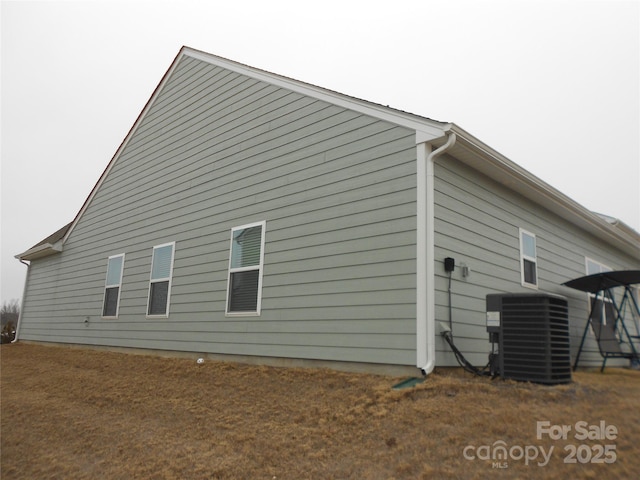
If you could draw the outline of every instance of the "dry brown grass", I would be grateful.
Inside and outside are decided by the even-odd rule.
[[[457,370],[438,371],[417,387],[399,391],[390,389],[400,378],[322,370],[263,367],[208,361],[199,366],[192,359],[143,356],[93,350],[17,344],[1,346],[1,474],[3,479],[75,478],[226,479],[279,479],[530,478],[638,478],[640,429],[640,372],[610,368],[604,372],[578,372],[570,385],[548,386],[478,378]],[[554,452],[546,467],[510,458],[507,469],[494,468],[491,461],[464,459],[464,447],[490,445],[501,440],[509,446],[554,446]],[[537,420],[569,426],[583,420],[596,425],[602,420],[619,428],[616,440],[577,441],[571,432],[567,441],[535,438]],[[567,443],[594,445],[615,444],[617,460],[610,464],[564,464]]]

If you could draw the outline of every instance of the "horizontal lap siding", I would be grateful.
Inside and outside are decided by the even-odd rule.
[[[73,231],[61,255],[34,261],[21,333],[22,339],[145,348],[415,365],[415,141],[410,131],[185,57],[143,119]],[[231,227],[266,219],[266,237],[262,313],[261,317],[224,317]],[[176,241],[169,319],[145,318],[152,246]],[[108,255],[126,253],[118,319],[100,319]]]
[[[536,234],[539,291],[559,294],[569,298],[571,346],[572,354],[575,358],[586,320],[588,308],[586,295],[561,285],[565,281],[585,275],[585,256],[601,261],[614,269],[639,268],[633,259],[585,233],[554,214],[540,207],[449,157],[443,157],[436,166],[436,292],[436,321],[449,322],[448,278],[441,263],[446,256],[455,257],[457,267],[452,276],[452,305],[453,331],[457,347],[476,365],[485,365],[490,349],[486,327],[486,294],[512,292],[531,293],[536,291],[520,285],[520,272],[519,227]],[[586,346],[588,354],[581,357],[580,365],[597,365],[602,361],[591,335]],[[457,365],[447,345],[438,337],[438,364]],[[470,267],[470,277],[462,278],[460,264]]]

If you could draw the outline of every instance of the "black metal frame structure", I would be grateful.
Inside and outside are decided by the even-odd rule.
[[[634,343],[640,341],[640,332],[638,323],[634,323],[636,330],[636,335],[631,335],[625,321],[625,316],[627,309],[631,310],[631,314],[640,318],[640,309],[637,301],[631,290],[632,285],[640,284],[640,270],[626,270],[599,273],[578,278],[564,283],[563,285],[592,294],[591,308],[574,364],[573,371],[577,368],[589,327],[592,326],[603,361],[601,371],[603,371],[608,358],[624,358],[640,363],[640,355]],[[606,325],[606,328],[611,328],[618,343],[617,348],[611,348],[611,334],[605,339],[603,323],[613,320],[613,325]],[[611,304],[611,308],[605,308],[605,318],[597,320],[598,328],[594,327],[594,316],[604,303],[606,307]],[[616,296],[613,290],[617,288],[622,288],[623,292],[618,303],[616,300]],[[622,343],[629,345],[627,352],[621,348]]]

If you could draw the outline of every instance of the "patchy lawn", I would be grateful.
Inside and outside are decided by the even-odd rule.
[[[391,388],[401,378],[310,369],[264,367],[209,361],[200,366],[192,359],[159,357],[17,343],[1,346],[1,476],[4,480],[51,478],[249,479],[534,478],[636,478],[640,467],[640,372],[614,368],[576,373],[572,385],[546,386],[474,377],[459,370],[438,370],[419,386],[394,392]],[[546,422],[552,435],[568,425],[567,440],[550,438],[545,432],[537,439],[537,422]],[[501,445],[507,447],[507,460],[483,459]],[[594,438],[580,439],[583,430]]]

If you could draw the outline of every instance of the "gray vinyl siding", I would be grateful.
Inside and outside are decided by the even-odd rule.
[[[521,285],[520,264],[519,227],[536,234],[538,279],[538,291],[560,294],[567,297],[569,301],[571,348],[574,359],[578,348],[587,317],[588,308],[587,295],[560,285],[565,281],[585,275],[585,256],[597,260],[615,269],[638,269],[640,265],[630,256],[589,235],[556,215],[446,155],[436,165],[435,219],[436,241],[436,318],[438,322],[449,320],[448,301],[448,278],[442,263],[444,258],[450,256],[455,258],[457,267],[452,276],[452,303],[453,331],[457,347],[476,365],[486,365],[490,348],[486,331],[485,298],[488,293],[516,292],[529,293],[536,291]],[[590,332],[589,339],[580,362],[580,366],[596,366],[602,361]],[[458,365],[449,348],[438,336],[437,343],[439,365]],[[463,279],[460,266],[464,262],[470,269],[470,275]]]
[[[33,261],[20,337],[27,340],[218,353],[415,365],[415,233],[416,225],[415,132],[248,78],[185,56],[139,124],[67,240],[63,253]],[[261,317],[225,317],[225,308],[231,227],[266,220],[266,238]],[[145,317],[153,246],[176,241],[169,318]],[[100,319],[108,256],[126,253],[118,319]]]
[[[20,327],[20,339],[28,340],[181,351],[407,365],[416,365],[416,159],[415,132],[185,56],[181,59],[133,131],[65,243],[62,253],[32,261]],[[475,365],[485,365],[490,348],[485,325],[485,298],[488,293],[533,291],[521,285],[519,227],[536,235],[539,290],[569,297],[572,349],[576,353],[588,312],[587,295],[561,286],[563,282],[585,274],[585,256],[615,269],[640,268],[639,261],[586,233],[547,210],[446,155],[437,159],[435,185],[436,345],[438,366],[456,366],[455,359],[439,334],[438,322],[449,322],[448,278],[443,269],[444,257],[455,257],[457,266],[452,278],[452,316],[455,344]],[[225,317],[231,228],[266,220],[261,316]],[[153,246],[176,242],[168,318],[146,318]],[[101,319],[108,256],[125,254],[118,319]],[[592,336],[581,365],[600,364]],[[470,277],[462,278],[460,265],[470,267]]]

